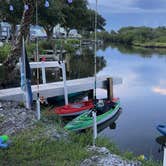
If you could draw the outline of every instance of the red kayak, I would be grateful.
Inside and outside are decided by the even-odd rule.
[[[62,117],[69,116],[76,116],[81,114],[85,112],[94,107],[93,102],[92,100],[88,100],[90,101],[86,101],[75,103],[70,104],[63,106],[55,108],[55,110],[54,110],[56,114],[58,114],[60,116],[64,116]]]

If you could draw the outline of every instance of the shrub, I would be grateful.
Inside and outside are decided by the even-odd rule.
[[[1,47],[0,48],[0,62],[2,62],[6,59],[9,54],[11,50],[11,45],[7,43],[5,44]]]

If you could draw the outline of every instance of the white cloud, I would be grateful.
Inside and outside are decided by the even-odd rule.
[[[154,92],[162,95],[166,95],[166,89],[159,87],[153,87],[152,90]]]

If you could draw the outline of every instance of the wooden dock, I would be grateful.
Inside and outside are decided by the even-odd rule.
[[[67,89],[68,94],[77,92],[86,91],[90,90],[94,88],[94,78],[92,77],[87,77],[89,78],[84,78],[80,79],[70,80],[66,81]],[[44,96],[44,98],[64,95],[64,82],[62,81],[58,82],[41,84],[39,87],[40,92],[40,96]],[[22,101],[24,98],[23,92],[20,87],[16,88],[13,88],[0,90],[0,100],[7,100]],[[106,87],[106,84],[105,84],[107,80],[110,76],[103,76],[101,77],[97,77],[97,88],[101,88]],[[33,97],[34,101],[35,100],[37,96],[37,87],[38,86],[34,85],[32,87]],[[113,85],[121,84],[122,83],[122,79],[120,78],[113,78]]]

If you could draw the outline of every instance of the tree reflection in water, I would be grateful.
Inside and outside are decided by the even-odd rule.
[[[94,74],[94,55],[93,48],[89,47],[85,48],[81,48],[82,50],[82,54],[66,54],[63,58],[67,63],[66,67],[67,69],[67,79],[73,79],[86,77],[95,75]],[[62,73],[61,69],[57,68],[47,68],[46,71],[46,77],[47,83],[52,82],[58,81],[62,80]],[[2,89],[10,87],[16,87],[20,86],[20,74],[19,69],[18,67],[15,77],[14,75],[14,79],[6,81],[5,86],[4,84],[0,85],[0,89]],[[97,72],[101,70],[102,68],[106,66],[106,62],[103,56],[99,56],[101,57],[97,57]],[[36,71],[34,68],[32,71],[32,85],[36,84]],[[1,75],[0,80],[4,82],[5,74],[3,68],[3,66],[0,66],[0,71]],[[40,83],[42,83],[42,79],[41,74],[42,76],[41,69],[40,72]]]

